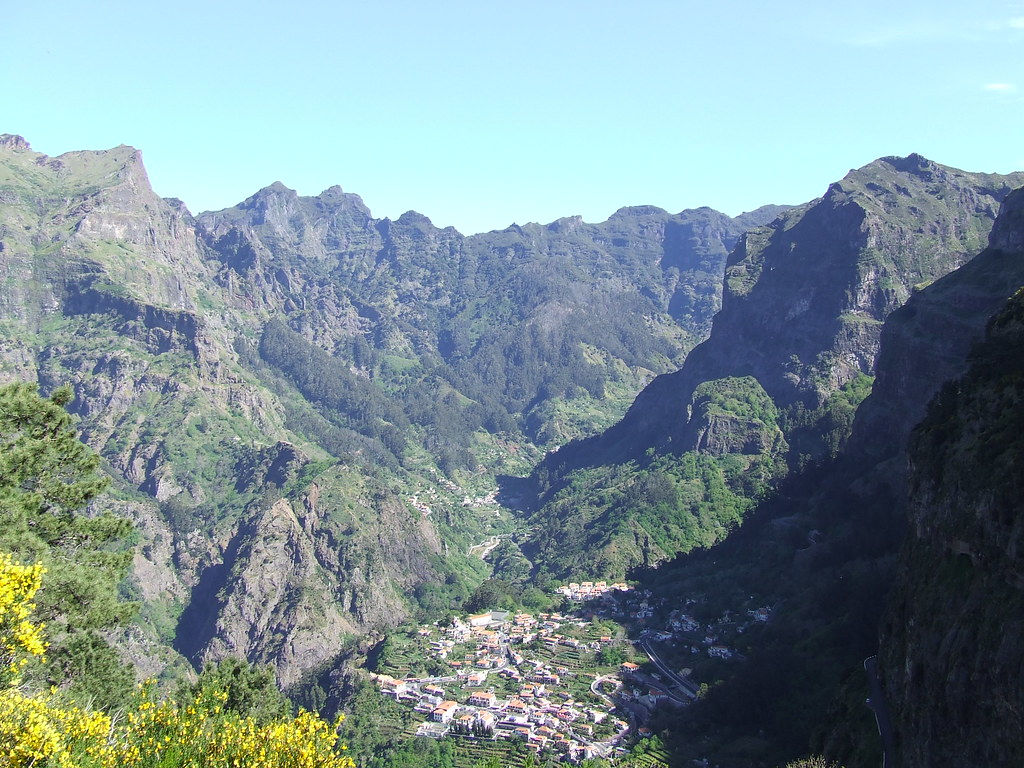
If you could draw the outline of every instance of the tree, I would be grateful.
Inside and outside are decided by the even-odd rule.
[[[71,415],[64,409],[74,397],[70,387],[60,387],[48,398],[40,397],[34,384],[16,383],[0,387],[0,548],[22,562],[41,562],[49,574],[36,597],[36,616],[46,623],[50,644],[46,675],[51,685],[61,681],[75,697],[94,701],[100,707],[114,706],[132,687],[131,673],[99,633],[126,624],[135,606],[120,599],[118,589],[131,564],[131,553],[123,545],[132,525],[108,513],[86,514],[86,508],[106,487],[109,480],[99,470],[99,457],[75,436]]]
[[[274,675],[270,668],[251,665],[248,661],[233,658],[229,658],[206,666],[195,683],[181,688],[178,697],[183,703],[201,697],[205,692],[218,691],[226,694],[222,705],[225,712],[232,712],[244,717],[248,717],[261,725],[286,718],[291,713],[291,705],[288,699],[276,686]]]
[[[502,579],[488,578],[480,584],[465,604],[464,609],[472,613],[492,609],[501,608],[509,601],[510,593],[513,589],[512,585]]]
[[[625,652],[621,646],[605,646],[599,651],[597,659],[598,663],[602,666],[618,666],[627,660]]]

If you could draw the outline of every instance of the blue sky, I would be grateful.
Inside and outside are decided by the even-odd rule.
[[[335,184],[361,195],[377,216],[396,217],[411,208],[467,233],[576,214],[598,222],[623,205],[654,204],[673,211],[707,204],[732,215],[768,202],[797,203],[820,195],[831,181],[878,156],[914,152],[967,170],[1007,172],[1024,168],[1024,1],[811,3],[803,2],[493,2],[210,2],[53,2],[9,4],[0,27],[0,132],[18,133],[46,154],[130,144],[141,149],[157,192],[182,198],[193,212],[230,206],[277,179],[307,195]]]

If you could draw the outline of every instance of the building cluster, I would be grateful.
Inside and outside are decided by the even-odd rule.
[[[768,606],[764,606],[759,608],[748,610],[747,613],[755,622],[767,622],[771,615],[772,609]]]
[[[476,508],[498,504],[496,497],[499,489],[495,489],[486,495],[472,497],[468,494],[463,496],[462,506]]]
[[[436,468],[428,467],[427,469],[433,477],[434,486],[419,487],[418,492],[406,498],[407,503],[424,517],[429,516],[433,511],[431,504],[442,507],[451,506],[455,500],[439,491],[442,489],[455,496],[463,494],[463,506],[477,506],[485,504],[496,504],[497,489],[484,496],[471,497],[465,494],[465,490],[438,472]]]
[[[662,628],[647,627],[640,632],[640,638],[646,641],[671,643],[679,648],[687,649],[693,654],[705,654],[710,657],[725,659],[731,659],[737,654],[734,650],[720,641],[720,634],[723,628],[731,627],[741,635],[746,625],[734,626],[729,613],[713,624],[703,625],[693,617],[680,610],[670,612],[666,625]]]
[[[622,582],[610,584],[604,581],[594,582],[588,582],[578,583],[573,582],[556,588],[555,592],[573,600],[582,601],[592,600],[613,592],[626,592],[632,590],[629,586]]]
[[[433,512],[430,506],[419,498],[417,494],[407,498],[407,503],[417,511],[424,517],[428,516]]]
[[[740,635],[747,631],[752,624],[768,622],[773,608],[765,606],[746,611],[746,620],[741,621],[730,611],[726,611],[714,622],[703,624],[682,609],[674,610],[670,613],[664,626],[659,628],[649,626],[640,631],[639,636],[644,641],[670,643],[677,648],[687,650],[693,654],[728,660],[739,656],[736,650],[727,644],[730,638],[734,640],[736,635]],[[687,606],[693,604],[694,600],[687,600]]]
[[[514,614],[497,611],[454,620],[452,625],[443,629],[421,628],[417,633],[429,642],[430,654],[453,668],[448,677],[399,679],[385,675],[376,676],[381,692],[411,707],[426,718],[417,728],[417,735],[439,738],[449,735],[491,739],[519,739],[534,751],[550,750],[573,762],[607,754],[629,726],[624,722],[611,717],[605,706],[580,703],[563,686],[567,669],[549,661],[528,658],[521,644],[537,639],[550,644],[580,647],[581,642],[557,633],[568,619],[558,614]],[[604,742],[595,740],[594,725],[608,721],[616,734]],[[503,679],[485,690],[490,674]],[[455,650],[460,646],[469,648],[460,656]]]

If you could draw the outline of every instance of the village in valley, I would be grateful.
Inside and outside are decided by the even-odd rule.
[[[379,660],[374,677],[381,693],[412,709],[417,737],[520,741],[529,749],[573,763],[597,757],[614,760],[638,739],[651,734],[647,724],[658,707],[683,707],[701,693],[694,671],[704,661],[717,665],[742,656],[728,640],[740,637],[751,624],[768,620],[769,608],[750,609],[741,621],[729,615],[704,624],[680,609],[670,610],[647,591],[635,589],[624,583],[582,582],[557,587],[558,610],[534,613],[497,610],[454,618],[449,622],[420,626],[392,636],[387,655]]]

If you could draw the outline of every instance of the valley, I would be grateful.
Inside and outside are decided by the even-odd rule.
[[[863,660],[878,653],[878,677],[893,705],[900,749],[924,766],[952,747],[942,734],[949,719],[920,703],[943,687],[921,658],[940,658],[961,697],[975,697],[980,654],[991,654],[1008,680],[1020,661],[985,590],[1014,607],[1019,599],[1015,504],[1018,290],[1024,283],[1023,176],[965,172],[915,155],[882,158],[853,171],[802,206],[769,205],[733,218],[704,207],[672,214],[652,206],[624,207],[599,224],[574,216],[467,236],[411,210],[395,219],[375,218],[360,197],[335,186],[309,198],[276,181],[231,208],[197,214],[152,190],[140,153],[128,146],[48,157],[7,133],[0,140],[0,370],[3,382],[26,382],[69,414],[102,479],[68,514],[102,543],[74,567],[103,573],[95,618],[54,637],[54,652],[71,691],[107,712],[128,706],[137,677],[169,697],[207,668],[240,659],[264,670],[294,705],[347,718],[341,732],[360,768],[555,764],[772,768],[811,754],[825,754],[850,768],[877,764],[882,749],[867,707]],[[942,590],[962,588],[988,623],[980,629],[945,603]],[[1013,694],[986,672],[1000,718],[1013,711]],[[962,635],[955,653],[936,639],[944,612]],[[25,559],[42,550],[26,532],[7,543]],[[989,730],[967,718],[957,732],[982,745]],[[969,468],[954,486],[943,479],[957,461]]]
[[[495,742],[521,743],[542,760],[560,759],[575,763],[596,758],[621,760],[639,739],[652,734],[649,723],[668,710],[690,705],[748,644],[742,636],[754,625],[768,621],[772,612],[766,607],[749,610],[741,619],[728,612],[704,625],[684,610],[707,612],[702,600],[686,599],[681,610],[674,602],[622,583],[588,582],[562,585],[550,596],[556,601],[550,611],[495,610],[397,630],[390,634],[373,662],[373,679],[381,694],[412,710],[403,730],[404,737],[450,738],[479,746]]]

